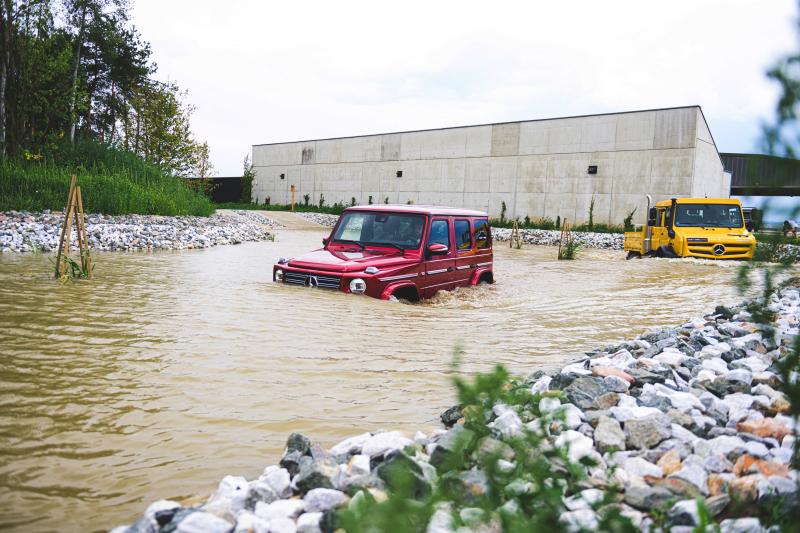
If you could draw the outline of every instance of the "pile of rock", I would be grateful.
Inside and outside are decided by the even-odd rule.
[[[184,216],[128,215],[114,216],[95,214],[86,215],[86,224],[90,248],[95,250],[114,251],[202,248],[224,244],[236,244],[247,241],[269,240],[272,236],[270,229],[277,226],[271,219],[259,213],[247,211],[222,211],[208,217]],[[12,211],[0,213],[0,252],[56,251],[63,221],[63,212],[51,212],[33,213]]]
[[[597,529],[599,516],[592,504],[602,500],[604,490],[615,484],[622,488],[622,500],[614,504],[640,530],[649,531],[654,524],[654,510],[666,512],[665,525],[675,532],[688,532],[701,522],[696,499],[702,499],[711,517],[721,517],[722,532],[764,531],[759,519],[734,510],[734,502],[760,506],[797,495],[797,473],[788,467],[795,440],[795,426],[776,366],[800,331],[800,290],[786,289],[769,304],[777,316],[775,337],[764,334],[743,308],[717,307],[714,313],[674,328],[647,333],[631,341],[597,350],[551,375],[536,371],[524,381],[532,393],[543,395],[538,404],[539,418],[534,420],[519,408],[498,404],[487,414],[494,448],[502,449],[503,441],[534,427],[547,427],[549,445],[566,448],[572,462],[585,457],[595,460],[582,491],[564,496],[563,530]],[[424,495],[437,483],[437,468],[465,430],[458,405],[441,415],[446,428],[427,436],[419,432],[412,440],[395,431],[354,436],[325,451],[297,433],[290,436],[281,464],[267,467],[257,480],[227,476],[206,504],[188,509],[170,500],[153,503],[133,526],[115,528],[114,533],[188,531],[313,533],[334,531],[336,509],[352,505],[368,491],[379,501],[387,496],[387,472],[396,467],[411,474],[416,492]],[[430,533],[451,533],[449,509],[440,507],[427,527]],[[462,473],[471,490],[479,491],[486,478],[478,466]]]
[[[588,248],[592,248],[622,250],[624,237],[622,233],[571,232],[574,240],[582,246]],[[561,230],[519,229],[520,236],[524,244],[545,245],[557,246],[560,242],[561,234]],[[511,235],[511,229],[505,228],[492,228],[492,235],[494,240],[502,242],[509,240]]]
[[[316,223],[324,226],[333,227],[339,219],[339,215],[328,214],[322,213],[298,213],[304,218]]]

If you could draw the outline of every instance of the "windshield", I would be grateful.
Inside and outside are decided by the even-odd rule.
[[[363,245],[382,245],[407,249],[415,249],[420,247],[426,217],[419,215],[387,213],[349,212],[343,215],[333,236],[333,243],[357,243]]]
[[[677,204],[675,226],[690,227],[718,227],[741,228],[743,225],[741,210],[738,205],[726,204]]]

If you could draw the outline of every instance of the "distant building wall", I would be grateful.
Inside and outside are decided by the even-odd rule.
[[[725,175],[716,148],[699,106],[681,108],[564,118],[253,146],[253,163],[256,174],[252,195],[257,202],[289,203],[290,185],[296,185],[296,201],[302,202],[304,193],[309,195],[311,203],[318,203],[322,193],[328,206],[334,202],[367,204],[371,195],[373,203],[393,203],[436,204],[485,210],[498,217],[505,201],[508,217],[559,217],[580,223],[587,219],[590,203],[594,197],[594,221],[619,225],[630,211],[637,209],[634,220],[644,221],[644,194],[651,194],[655,200],[693,195],[729,197]],[[597,166],[595,175],[588,172],[589,166]]]

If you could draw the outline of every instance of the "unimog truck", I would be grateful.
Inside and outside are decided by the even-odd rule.
[[[637,231],[624,233],[624,249],[628,254],[627,259],[646,257],[693,257],[709,259],[749,259],[753,256],[756,244],[755,236],[746,229],[740,200],[728,198],[675,198],[658,202],[651,208],[652,199],[648,194],[647,199],[648,223]]]

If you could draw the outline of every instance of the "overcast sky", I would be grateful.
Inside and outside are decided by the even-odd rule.
[[[165,0],[134,0],[133,22],[152,47],[160,80],[172,79],[189,91],[189,101],[198,108],[191,123],[198,138],[208,141],[217,175],[241,175],[242,161],[252,144],[697,104],[702,106],[720,151],[739,152],[757,151],[760,122],[772,116],[778,92],[763,73],[781,54],[798,48],[795,30],[796,5],[793,0],[671,0],[667,2],[620,0],[493,2],[410,0],[399,2],[309,1],[297,2]]]

